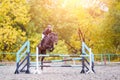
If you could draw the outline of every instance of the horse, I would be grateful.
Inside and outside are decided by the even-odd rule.
[[[47,50],[51,52],[54,50],[54,46],[56,44],[57,45],[57,42],[58,42],[58,37],[56,33],[52,32],[50,33],[49,34],[43,38],[43,40],[41,41],[41,43],[38,44],[37,48],[38,47],[38,54],[46,54],[46,52]],[[45,57],[43,56],[39,58],[41,62],[41,70],[43,70],[43,61]],[[41,58],[41,59],[40,58]]]

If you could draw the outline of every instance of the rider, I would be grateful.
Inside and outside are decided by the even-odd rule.
[[[47,28],[46,27],[42,34],[42,37],[41,45],[44,45],[42,43],[44,43],[44,39],[48,34],[52,32],[52,26],[50,25],[48,25]]]
[[[52,26],[50,25],[48,25],[47,28],[46,27],[42,34],[42,39],[44,39],[44,37],[45,37],[50,33],[52,32]]]

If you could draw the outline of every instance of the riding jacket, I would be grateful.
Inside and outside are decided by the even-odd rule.
[[[42,35],[42,39],[50,33],[53,31],[47,28],[43,31]]]

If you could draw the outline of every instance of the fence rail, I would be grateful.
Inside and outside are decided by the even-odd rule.
[[[109,54],[94,54],[95,62],[101,62],[101,63],[105,63],[106,61],[107,63],[112,63],[112,62],[120,62],[120,54],[111,54],[110,52]],[[16,57],[16,52],[0,52],[0,61],[5,61],[6,60],[6,61],[9,60],[10,62],[9,57],[7,55],[9,55],[10,57]],[[6,57],[3,57],[3,55],[6,55]],[[31,56],[34,56],[35,54],[31,55]],[[14,61],[15,59],[10,61]],[[6,57],[7,57],[7,58]],[[12,59],[13,59],[13,58]]]

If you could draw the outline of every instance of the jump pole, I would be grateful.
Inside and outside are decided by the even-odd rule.
[[[52,57],[75,57],[77,56],[65,55],[38,55],[38,47],[36,47],[36,70],[33,72],[36,74],[40,74],[41,73],[38,69],[39,65],[38,58],[39,56]],[[93,57],[93,53],[91,52],[91,48],[87,48],[88,52],[89,50],[89,55],[86,55],[86,52],[85,55],[81,55],[78,57],[82,56],[80,57],[89,57],[89,62],[90,60],[89,65],[89,71],[86,73],[94,73],[92,69],[92,65]],[[83,47],[82,50],[84,54],[85,49]],[[83,64],[82,66],[84,71],[84,69],[85,65]],[[50,67],[49,65],[45,67]],[[54,66],[51,66],[51,67],[55,67]],[[82,60],[84,61],[83,58]],[[56,67],[57,67],[59,66],[55,66]],[[44,67],[46,66],[42,66]],[[85,45],[85,47],[86,47],[86,46]]]
[[[73,59],[68,59],[64,60],[66,59],[62,60],[55,60],[47,61],[43,61],[43,63],[50,63],[59,62],[63,62],[67,61],[65,62],[70,61],[82,60],[82,58],[71,58]],[[31,62],[31,64],[36,64],[36,62]],[[41,63],[40,61],[39,64]]]
[[[34,74],[40,74],[41,73],[38,68],[39,67],[38,56],[38,47],[36,47],[36,68],[34,72]]]
[[[66,55],[60,54],[60,55],[48,54],[41,54],[37,56],[40,57],[88,57],[90,56],[86,54],[84,55]]]

